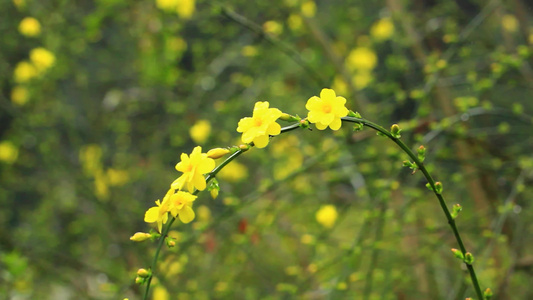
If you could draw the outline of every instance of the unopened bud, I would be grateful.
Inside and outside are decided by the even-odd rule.
[[[473,264],[474,260],[475,260],[473,255],[469,252],[467,252],[466,254],[465,252],[464,259],[465,263],[469,264],[469,265]]]
[[[490,300],[492,298],[493,294],[492,290],[489,288],[487,288],[484,292],[484,296],[485,300]]]
[[[238,146],[240,150],[245,151],[249,150],[250,149],[250,145],[244,144]]]
[[[452,211],[451,215],[453,219],[457,218],[458,214],[462,211],[462,206],[459,204],[455,204],[454,206],[453,204]]]
[[[150,238],[151,236],[151,234],[142,232],[138,232],[131,236],[130,239],[131,241],[140,242],[144,241]]]
[[[280,120],[285,121],[294,122],[292,121],[297,121],[300,119],[297,117],[293,116],[286,113],[283,113],[279,118]]]
[[[231,152],[229,149],[225,148],[216,148],[209,150],[207,153],[207,157],[214,159],[217,159],[222,157]]]
[[[168,247],[170,248],[175,247],[176,243],[174,240],[167,240],[166,242]]]
[[[147,278],[151,276],[151,272],[143,268],[141,268],[137,271],[137,275],[142,278]]]
[[[443,190],[443,186],[441,182],[435,182],[435,191],[437,194],[441,194]]]
[[[426,150],[426,149],[422,144],[417,150],[418,155],[418,159],[422,162],[425,160]]]
[[[401,134],[400,134],[402,130],[400,128],[398,124],[393,124],[391,127],[391,135],[395,138],[399,139],[401,136]]]
[[[464,256],[462,252],[457,249],[453,248],[451,250],[456,258],[463,260],[464,258]]]
[[[214,199],[216,199],[218,197],[219,191],[218,189],[211,189],[210,192],[211,197]]]
[[[135,278],[135,283],[139,285],[140,285],[144,284],[145,280],[146,279],[138,276]]]

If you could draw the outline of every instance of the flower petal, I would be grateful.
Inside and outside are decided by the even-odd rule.
[[[336,98],[336,94],[335,94],[334,90],[325,88],[321,90],[320,97],[323,101],[327,101],[332,100]]]
[[[269,141],[269,136],[267,135],[262,135],[257,137],[253,140],[254,144],[257,148],[262,148],[266,147]]]
[[[190,206],[186,206],[180,211],[179,216],[180,221],[184,223],[188,223],[192,221],[195,217],[195,213],[194,212]]]
[[[329,125],[329,127],[333,130],[338,130],[341,126],[342,123],[340,118],[335,118]]]

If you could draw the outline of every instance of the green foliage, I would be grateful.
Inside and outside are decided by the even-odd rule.
[[[347,99],[347,107],[380,124],[398,124],[405,145],[427,147],[418,157],[447,188],[443,192],[455,218],[459,212],[452,204],[462,203],[461,216],[455,219],[475,260],[475,265],[483,290],[490,285],[493,299],[533,299],[530,281],[532,214],[528,200],[533,196],[531,140],[533,104],[529,99],[533,76],[530,65],[533,37],[528,21],[531,13],[525,1],[431,1],[423,5],[413,2],[279,0],[275,1],[196,1],[191,15],[186,7],[160,8],[171,0],[58,1],[15,0],[2,2],[0,61],[0,294],[9,299],[139,299],[143,289],[134,283],[137,269],[149,267],[155,245],[151,240],[136,244],[128,239],[137,231],[149,231],[142,217],[179,174],[173,168],[183,153],[190,153],[197,144],[207,149],[241,144],[236,122],[248,114],[256,101],[265,101],[291,115],[306,115],[305,102],[327,86]],[[345,127],[335,133],[304,130],[273,138],[265,149],[251,149],[229,165],[210,189],[220,191],[216,199],[203,192],[195,202],[196,220],[175,226],[170,234],[174,247],[163,249],[153,299],[275,299],[296,298],[341,299],[450,299],[476,296],[448,250],[456,245],[438,203],[424,187],[421,175],[402,168],[401,161],[409,159],[385,138],[378,138],[356,125],[355,132]],[[332,227],[324,227],[315,216],[324,205],[334,205],[337,215]],[[40,32],[34,35],[20,29],[21,21],[28,16],[39,20]],[[304,121],[301,127],[315,128]],[[416,171],[414,162],[406,166]]]

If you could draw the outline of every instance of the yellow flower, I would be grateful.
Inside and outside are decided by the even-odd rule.
[[[127,171],[117,169],[109,168],[106,173],[108,182],[109,182],[109,185],[114,186],[121,186],[125,184],[129,181],[129,175]]]
[[[41,26],[38,20],[34,18],[30,17],[26,17],[20,22],[19,27],[19,32],[24,35],[30,37],[34,37],[39,35],[41,31]]]
[[[169,205],[169,201],[170,195],[174,192],[171,188],[164,197],[162,202],[159,200],[155,200],[156,206],[151,208],[147,210],[145,214],[144,221],[148,223],[157,223],[158,231],[161,233],[162,225],[166,223],[168,219]]]
[[[347,62],[348,66],[351,70],[372,70],[376,66],[377,62],[377,57],[375,53],[372,49],[365,47],[358,47],[350,52],[347,58]]]
[[[190,128],[189,133],[194,142],[198,144],[202,144],[205,143],[209,136],[211,131],[211,125],[209,121],[207,120],[199,120]]]
[[[268,33],[276,36],[282,33],[283,31],[283,25],[276,21],[271,20],[266,22],[263,25],[263,30]]]
[[[195,0],[179,0],[177,6],[177,12],[180,17],[185,19],[189,19],[193,14],[195,10]]]
[[[6,162],[7,164],[11,164],[15,162],[17,160],[18,156],[18,150],[12,142],[8,141],[4,141],[0,142],[0,161]]]
[[[37,76],[38,73],[35,67],[30,63],[26,61],[21,61],[23,62],[19,62],[15,68],[14,73],[14,80],[19,83],[22,83],[27,82],[36,76]]]
[[[18,86],[16,86],[12,89],[11,94],[11,101],[15,104],[22,106],[23,105],[27,102],[29,98],[29,94],[28,90],[24,87]]]
[[[221,169],[217,176],[224,180],[228,181],[233,183],[241,181],[245,178],[248,177],[248,170],[246,166],[236,161],[232,161],[232,162]]]
[[[371,28],[370,33],[376,40],[380,41],[389,39],[393,34],[394,32],[394,25],[390,18],[383,18],[373,24]]]
[[[158,285],[154,289],[152,297],[155,300],[166,300],[170,299],[170,296],[167,290],[163,287]]]
[[[177,8],[178,4],[181,1],[179,0],[156,0],[156,6],[160,9],[166,11],[171,11]]]
[[[192,209],[192,202],[196,200],[197,196],[191,194],[186,192],[179,191],[171,196],[170,195],[170,201],[169,205],[170,213],[175,217],[179,216],[179,219],[184,223],[188,223],[192,221],[195,217],[195,213]]]
[[[245,143],[249,143],[253,142],[256,147],[263,148],[269,143],[269,135],[274,136],[280,134],[281,126],[275,122],[283,113],[277,108],[269,108],[269,103],[265,101],[266,102],[256,102],[253,112],[253,116],[243,118],[239,121],[237,131],[243,133],[241,140]]]
[[[309,110],[308,117],[309,122],[316,124],[317,129],[322,130],[326,129],[328,126],[333,130],[338,130],[341,126],[341,118],[346,116],[349,110],[345,107],[346,99],[343,97],[336,95],[334,90],[324,88],[320,94],[320,98],[316,96],[311,97],[307,102],[306,107]]]
[[[314,1],[305,1],[301,6],[301,11],[303,16],[310,18],[314,16],[316,12],[316,5]]]
[[[40,47],[34,49],[30,51],[30,59],[38,71],[44,71],[52,66],[55,62],[55,57],[53,53],[44,48]]]
[[[334,205],[322,205],[316,214],[316,220],[323,226],[327,228],[331,228],[335,224],[338,214],[336,209]]]
[[[181,154],[181,161],[176,166],[176,170],[184,173],[171,184],[172,189],[182,189],[186,186],[189,192],[193,192],[195,188],[201,191],[206,188],[206,182],[203,174],[210,172],[215,166],[215,161],[207,156],[207,154],[201,152],[202,150],[200,146],[196,146],[193,150],[190,157],[184,153]]]
[[[501,22],[502,26],[506,31],[513,32],[517,31],[518,27],[519,27],[519,23],[517,19],[514,15],[510,14],[505,14],[502,18]]]

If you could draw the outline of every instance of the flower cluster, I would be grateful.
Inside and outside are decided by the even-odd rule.
[[[169,189],[163,199],[155,201],[156,206],[150,208],[146,211],[144,219],[146,223],[155,223],[159,232],[163,231],[161,227],[169,221],[169,214],[185,223],[191,222],[196,216],[191,206],[197,197],[195,191],[203,191],[208,187],[204,175],[211,172],[215,167],[215,160],[240,149],[248,149],[251,145],[261,149],[267,146],[271,137],[281,134],[281,127],[276,121],[280,119],[287,121],[298,121],[306,123],[314,123],[319,130],[323,130],[329,126],[332,130],[338,130],[341,125],[341,118],[348,114],[348,110],[345,106],[346,99],[336,95],[332,89],[323,89],[319,97],[313,96],[307,102],[306,107],[309,111],[307,121],[284,113],[276,108],[271,108],[269,102],[256,102],[251,117],[242,118],[238,124],[237,131],[242,133],[241,141],[249,145],[242,145],[238,147],[212,149],[203,154],[200,146],[195,147],[190,155],[182,152],[180,161],[174,168],[183,174],[172,182]],[[331,210],[323,212],[317,217],[324,226],[329,226],[335,222]],[[218,195],[218,184],[215,184],[217,190],[213,191],[213,184],[211,184],[210,191],[212,195]],[[195,132],[193,136],[200,142],[206,140]],[[143,238],[132,238],[132,240],[145,240],[144,235]],[[42,61],[41,66],[46,68],[46,62]]]

